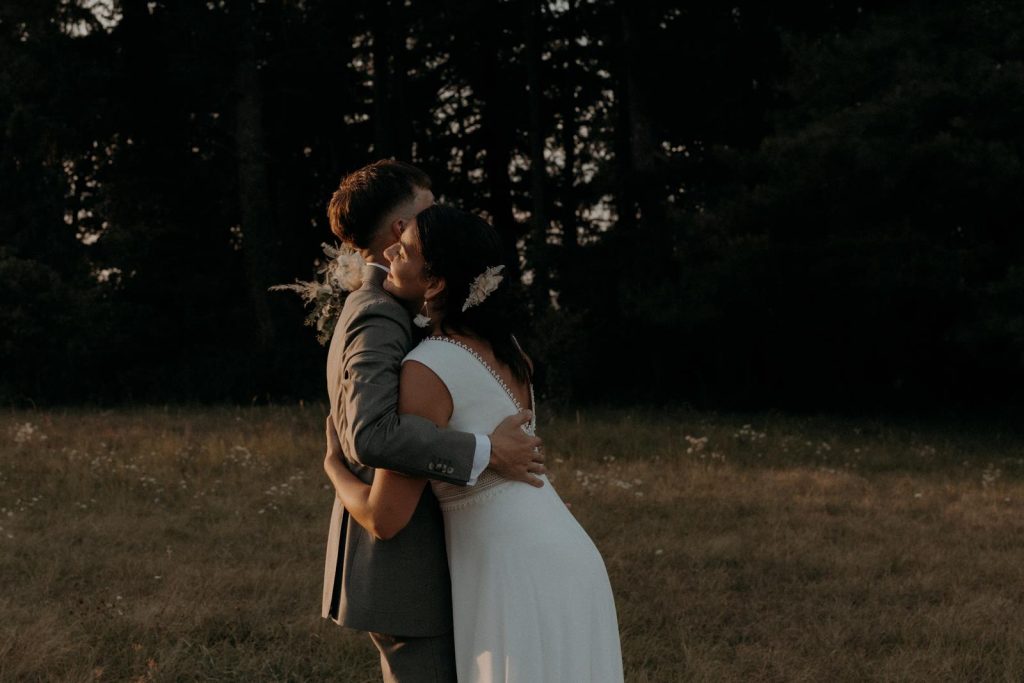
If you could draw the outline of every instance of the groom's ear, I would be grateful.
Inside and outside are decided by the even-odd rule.
[[[446,284],[445,278],[430,276],[427,287],[424,292],[424,298],[428,300],[433,300],[444,295]]]
[[[401,219],[397,219],[390,224],[389,233],[395,242],[399,241],[402,235],[403,230],[405,223]]]

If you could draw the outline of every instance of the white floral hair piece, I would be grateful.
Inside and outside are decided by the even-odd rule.
[[[468,297],[462,307],[463,312],[469,308],[480,304],[495,290],[504,278],[500,273],[504,269],[504,265],[489,267],[481,274],[476,277],[470,285]]]

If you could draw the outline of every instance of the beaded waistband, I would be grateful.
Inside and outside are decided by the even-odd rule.
[[[433,491],[439,502],[442,511],[462,507],[478,499],[482,500],[491,491],[505,484],[514,483],[489,470],[485,470],[479,477],[476,484],[471,486],[460,486],[442,482],[432,481]]]

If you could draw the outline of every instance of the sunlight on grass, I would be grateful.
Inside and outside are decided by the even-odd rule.
[[[595,410],[541,421],[553,482],[602,550],[616,594],[629,681],[870,680],[1021,680],[1024,676],[1024,507],[1024,442],[1008,435],[839,420]],[[324,546],[333,494],[322,471],[322,406],[295,407],[9,412],[0,415],[0,611],[0,680],[379,680],[376,655],[367,638],[319,618]]]

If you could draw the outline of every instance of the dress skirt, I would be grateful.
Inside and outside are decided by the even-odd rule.
[[[616,612],[607,572],[597,548],[544,476],[542,489],[509,480],[472,496],[442,503],[452,588],[456,660],[459,683],[621,683],[623,676]]]

